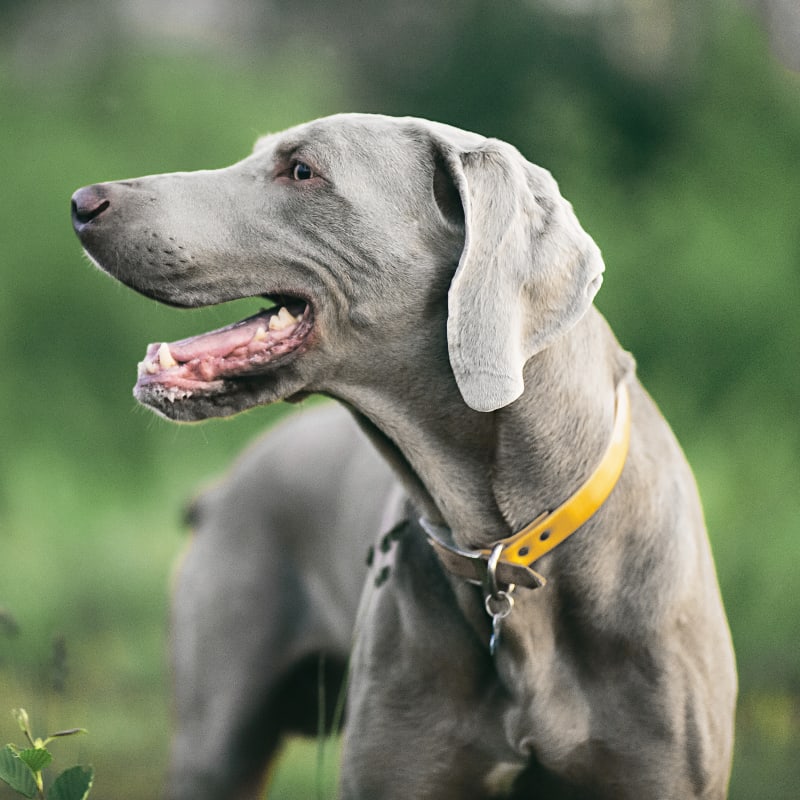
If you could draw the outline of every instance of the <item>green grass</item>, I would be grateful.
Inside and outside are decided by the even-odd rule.
[[[296,738],[289,741],[282,752],[276,768],[270,779],[266,796],[283,800],[331,800],[336,797],[337,778],[338,774],[339,742],[335,740],[326,740],[321,747],[316,741]]]

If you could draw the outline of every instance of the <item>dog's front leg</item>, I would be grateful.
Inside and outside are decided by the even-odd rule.
[[[392,537],[390,552],[379,553],[365,588],[356,646],[352,657],[348,717],[342,768],[341,797],[350,800],[483,800],[497,796],[498,776],[515,757],[508,751],[501,725],[500,705],[505,703],[486,644],[462,614],[452,590],[421,530],[414,524],[408,524]]]

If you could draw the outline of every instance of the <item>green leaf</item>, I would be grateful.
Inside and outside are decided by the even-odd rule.
[[[32,772],[39,772],[50,764],[52,760],[52,756],[46,748],[38,747],[19,751],[16,756],[23,761],[28,766]]]
[[[94,776],[93,769],[76,766],[65,771],[54,781],[47,794],[47,800],[86,800],[93,784]]]
[[[37,787],[32,773],[28,766],[17,756],[11,748],[7,746],[0,751],[0,778],[13,789],[27,798],[33,798],[37,792]]]

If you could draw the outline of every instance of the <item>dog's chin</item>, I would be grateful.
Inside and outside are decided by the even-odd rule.
[[[218,330],[172,343],[155,343],[148,346],[145,358],[139,365],[134,395],[138,401],[168,419],[186,422],[233,415],[257,406],[288,398],[305,388],[291,365],[311,346],[314,322],[311,306],[302,300],[268,310]]]

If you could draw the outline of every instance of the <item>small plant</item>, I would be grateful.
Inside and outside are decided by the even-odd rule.
[[[0,751],[0,779],[10,786],[13,790],[27,798],[37,798],[41,800],[85,800],[89,795],[94,779],[93,769],[76,766],[64,771],[56,778],[45,793],[43,771],[50,765],[53,758],[46,746],[55,739],[87,732],[83,729],[77,728],[56,732],[43,739],[33,737],[27,712],[23,709],[17,709],[13,713],[27,741],[27,745],[22,749],[10,743]]]

